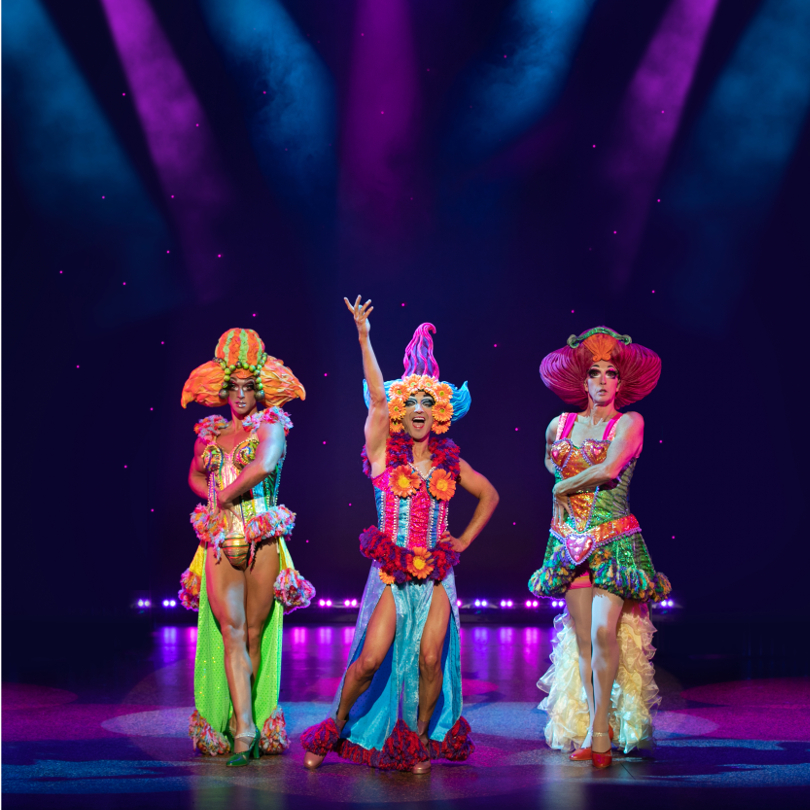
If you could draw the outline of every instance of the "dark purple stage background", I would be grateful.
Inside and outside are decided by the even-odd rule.
[[[458,569],[460,596],[522,599],[546,544],[551,480],[541,463],[543,431],[561,406],[536,373],[542,356],[585,328],[605,323],[660,353],[664,369],[658,389],[637,407],[646,420],[646,441],[631,499],[657,567],[672,579],[675,598],[689,614],[792,612],[807,600],[795,580],[803,457],[790,440],[804,431],[808,170],[808,17],[801,3],[748,0],[472,3],[465,0],[252,2],[7,0],[3,5],[4,523],[3,608],[6,620],[130,615],[133,594],[172,597],[196,547],[187,516],[197,501],[186,485],[195,421],[209,412],[179,405],[181,386],[193,367],[211,358],[218,335],[235,325],[257,328],[271,354],[283,358],[307,388],[306,402],[295,401],[280,499],[299,515],[291,547],[297,565],[324,595],[359,598],[369,564],[358,554],[358,533],[375,520],[372,491],[359,466],[364,412],[356,331],[340,298],[360,294],[375,300],[372,336],[386,379],[400,376],[403,350],[417,324],[432,321],[442,379],[470,386],[473,408],[450,432],[467,460],[491,479],[501,494],[501,506]],[[463,493],[454,502],[450,529],[460,532],[474,505]]]

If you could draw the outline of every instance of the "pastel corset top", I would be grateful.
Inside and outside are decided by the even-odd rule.
[[[578,532],[629,514],[628,490],[637,459],[632,459],[613,482],[599,486],[595,491],[588,491],[568,496],[573,516],[566,516],[566,523],[572,524]],[[551,448],[550,455],[556,467],[556,481],[567,479],[590,467],[605,461],[610,444],[613,439],[619,417],[610,421],[606,426],[603,440],[587,439],[580,445],[575,445],[569,437],[577,416],[573,413],[564,413],[560,416],[557,437]]]

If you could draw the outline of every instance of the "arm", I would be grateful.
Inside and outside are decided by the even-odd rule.
[[[554,476],[557,467],[551,457],[551,449],[556,438],[559,422],[559,417],[555,417],[548,425],[545,436],[546,442],[544,463],[547,470]]]
[[[345,297],[347,307],[353,315],[357,328],[363,363],[364,376],[369,390],[370,404],[365,426],[365,441],[367,457],[372,466],[372,475],[380,474],[380,466],[384,467],[386,442],[389,435],[389,416],[383,376],[370,342],[370,323],[367,316],[374,310],[370,300],[361,306],[361,297],[358,296],[353,307]]]
[[[255,486],[270,474],[276,467],[285,449],[286,441],[283,426],[279,423],[271,423],[263,422],[257,432],[259,443],[256,448],[254,460],[244,467],[236,479],[229,485],[217,493],[218,505],[223,509],[230,509],[235,499]]]
[[[455,551],[460,552],[465,551],[483,529],[491,517],[499,501],[499,496],[493,485],[482,475],[473,470],[471,466],[464,460],[460,458],[460,474],[457,481],[466,490],[476,497],[479,501],[470,522],[462,534],[457,538],[452,537],[448,531],[444,533],[441,540],[450,542]]]
[[[205,449],[206,445],[203,440],[198,438],[195,443],[194,450],[194,455],[190,467],[188,479],[189,485],[193,492],[203,499],[207,498],[208,493],[207,476],[202,464],[202,455]]]
[[[633,412],[624,415],[618,423],[615,436],[609,447],[605,460],[575,475],[556,484],[553,491],[556,499],[579,492],[590,490],[616,479],[627,464],[640,454],[643,444],[644,421],[640,414]]]

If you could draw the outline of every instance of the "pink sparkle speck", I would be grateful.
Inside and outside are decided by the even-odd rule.
[[[324,375],[324,377],[328,376],[328,373],[324,373],[323,377]]]
[[[323,441],[322,444],[325,445],[328,443],[325,441]]]
[[[402,305],[400,306],[405,307],[406,305],[406,303],[404,302],[400,304]]]
[[[217,254],[218,258],[221,258],[222,254],[218,254],[218,256]]]
[[[662,443],[663,441],[664,440],[659,440],[659,443]]]
[[[652,292],[653,295],[655,292],[654,288],[651,292]]]
[[[516,525],[516,522],[513,522],[513,525]]]
[[[63,271],[61,270],[60,269],[59,274],[63,274]]]
[[[497,345],[499,344],[496,343],[492,345],[496,348],[497,348]]]
[[[659,199],[658,197],[657,202],[659,202],[660,204],[661,200],[660,197]]]
[[[122,92],[122,96],[126,96],[126,93],[124,92]]]
[[[593,144],[592,148],[596,148],[596,146],[597,145]]]
[[[164,345],[164,341],[161,341],[161,345]]]
[[[516,426],[515,431],[517,431],[520,429],[517,427]]]
[[[171,199],[174,199],[175,197],[175,195],[171,195]]]
[[[571,311],[571,314],[574,314],[575,310],[573,308]]]
[[[194,126],[199,127],[199,123],[198,123]]]
[[[253,312],[252,317],[256,318],[254,317],[257,317],[257,313],[254,313]]]
[[[124,465],[124,469],[127,469],[128,467],[128,465]]]
[[[614,230],[613,234],[614,233],[615,236],[617,233],[618,232]]]
[[[150,411],[152,411],[155,409],[152,407],[150,407]]]
[[[170,250],[167,250],[166,253],[169,254],[170,254]]]
[[[102,195],[101,199],[102,197],[102,199],[106,199],[105,195]]]
[[[123,282],[123,286],[126,286],[126,282]]]
[[[81,367],[80,366],[78,363],[76,366],[77,369]]]

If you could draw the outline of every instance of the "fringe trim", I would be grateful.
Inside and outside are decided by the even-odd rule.
[[[651,642],[655,629],[650,620],[648,607],[642,603],[623,610],[618,627],[617,638],[620,650],[619,669],[611,693],[611,722],[615,735],[614,743],[627,753],[634,748],[649,748],[654,746],[653,721],[661,700],[654,678],[654,667],[651,662],[655,652]],[[551,748],[568,751],[578,746],[586,736],[590,721],[586,698],[579,671],[579,655],[573,621],[567,612],[554,618],[554,625],[557,635],[551,655],[552,665],[536,684],[549,695],[538,706],[549,715],[545,731],[545,740]]]
[[[436,759],[446,759],[452,761],[465,761],[475,750],[475,745],[469,737],[471,729],[465,718],[461,717],[447,733],[443,741],[429,740],[429,751],[431,760]]]
[[[263,754],[270,755],[282,754],[289,747],[290,742],[286,732],[286,723],[283,711],[281,706],[277,706],[270,715],[262,728],[260,740],[260,749]]]
[[[189,735],[192,739],[194,749],[208,756],[215,756],[227,754],[231,749],[228,739],[222,734],[214,730],[196,708],[190,717],[189,728]]]
[[[300,740],[302,747],[307,751],[320,756],[324,756],[329,752],[335,750],[339,741],[339,733],[334,718],[330,718],[305,730],[302,734]]]
[[[417,734],[408,728],[407,724],[401,718],[396,724],[391,734],[387,739],[382,750],[374,749],[367,749],[346,739],[340,739],[337,744],[336,750],[339,756],[353,762],[384,770],[410,771],[419,762],[427,760],[431,757]]]

